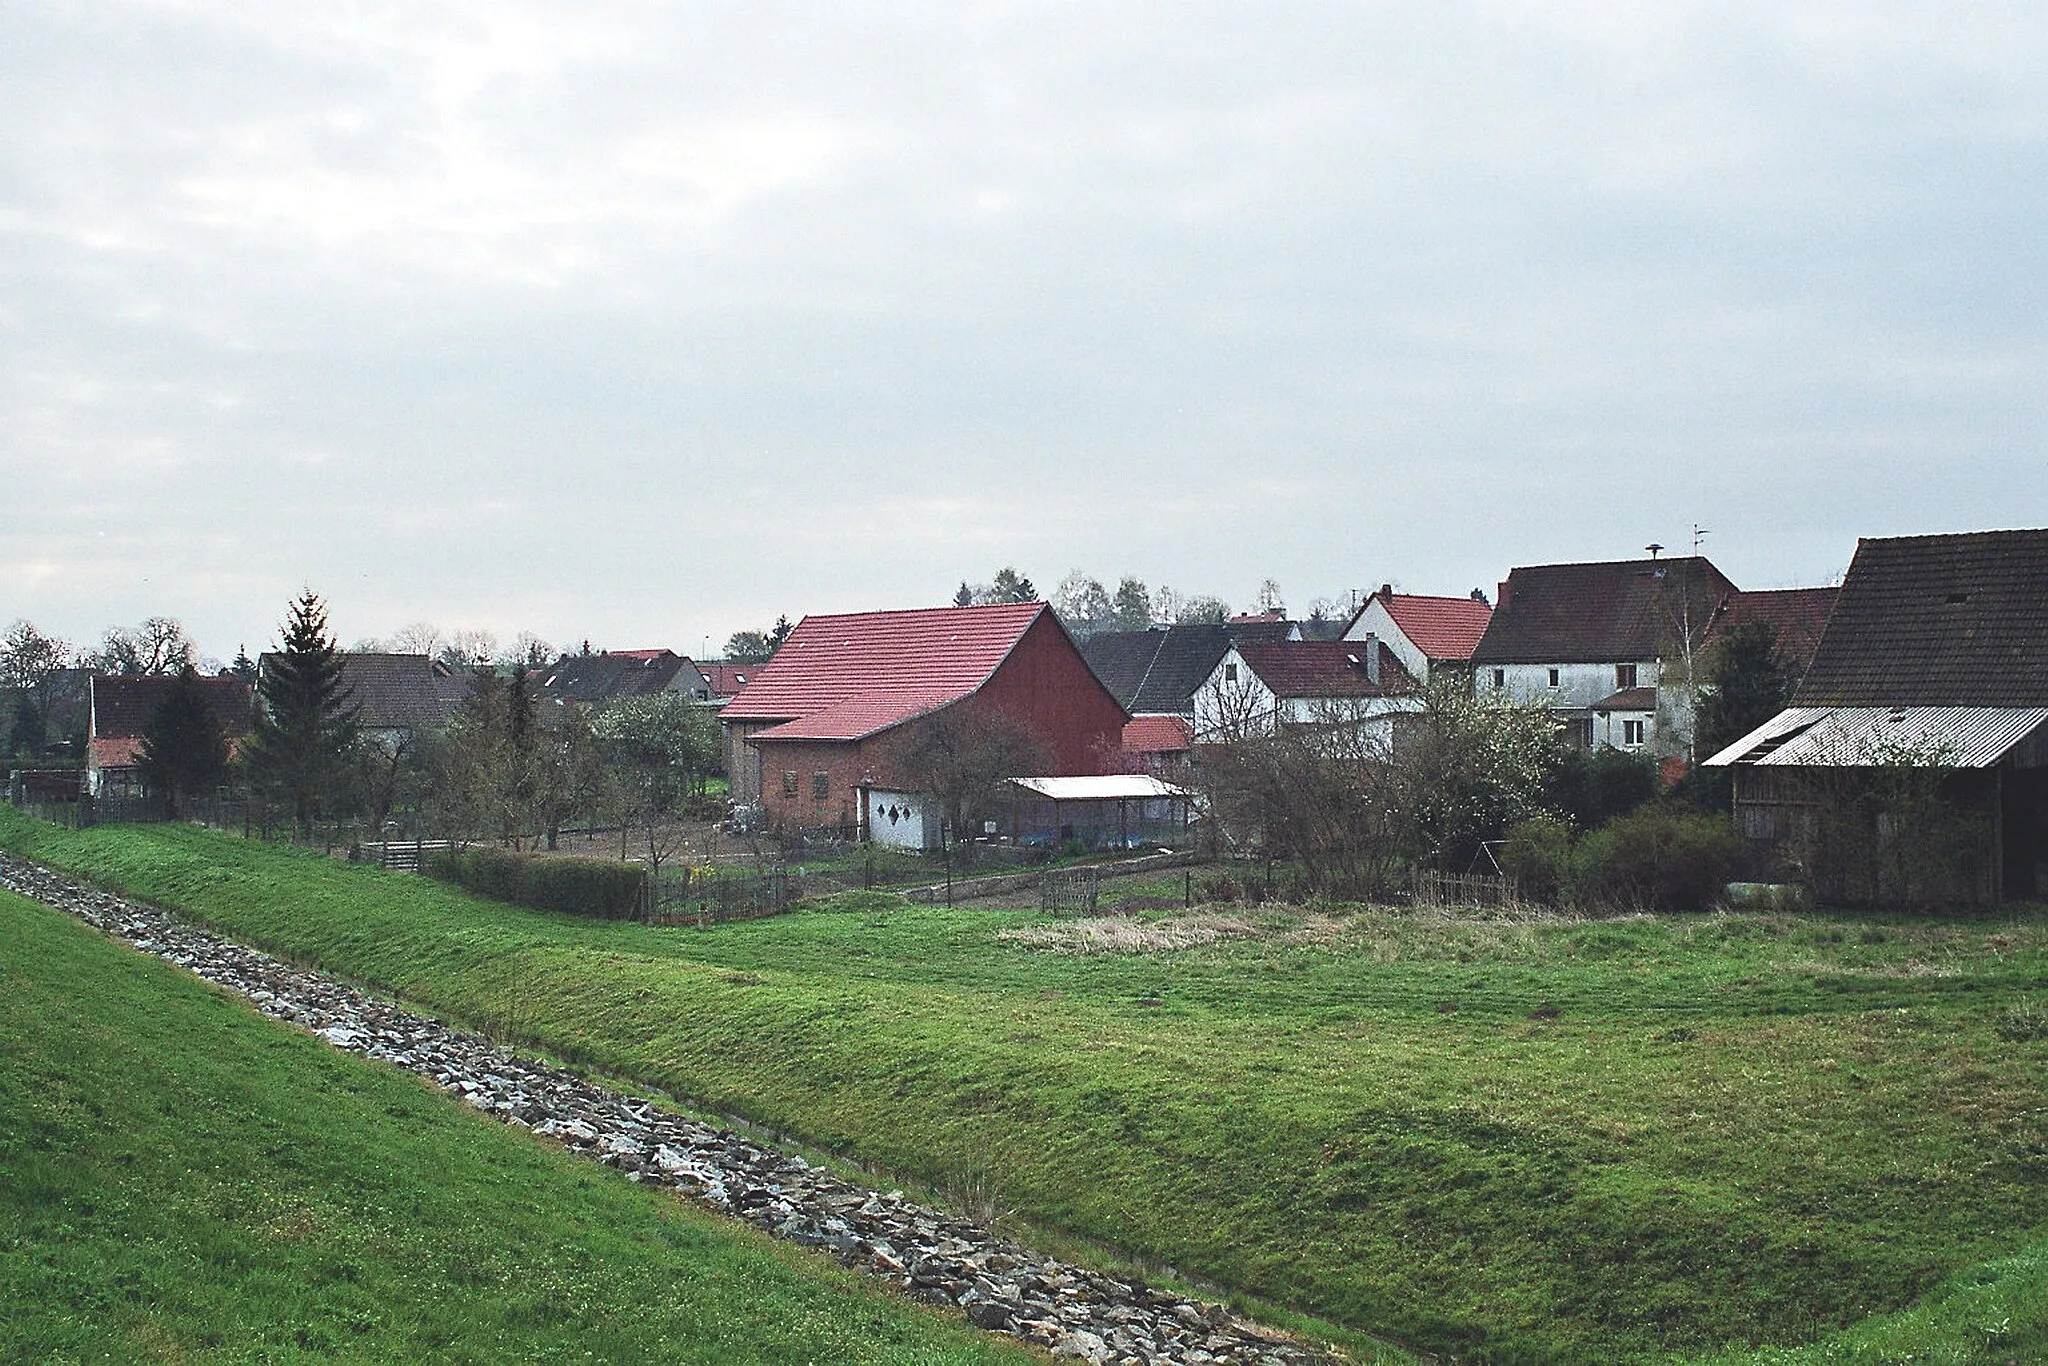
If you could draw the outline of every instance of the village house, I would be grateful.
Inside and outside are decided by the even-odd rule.
[[[805,617],[720,715],[727,738],[728,770],[736,803],[760,806],[769,824],[789,829],[833,828],[911,847],[929,847],[942,818],[930,794],[902,764],[917,739],[947,728],[969,739],[981,731],[1010,730],[1029,739],[1048,768],[1045,776],[1100,775],[1112,766],[1128,714],[1092,672],[1048,605],[1033,602]]]
[[[1704,762],[1733,771],[1734,818],[1763,875],[1802,878],[1828,899],[2000,901],[2048,892],[2048,529],[1861,540],[1791,707]]]
[[[88,730],[85,790],[95,798],[124,798],[144,795],[139,763],[144,736],[152,717],[177,680],[172,676],[93,675],[88,682]],[[250,685],[238,677],[201,677],[197,680],[233,751],[254,726],[255,706]]]
[[[1698,656],[1716,611],[1737,587],[1704,557],[1653,558],[1643,560],[1516,567],[1499,586],[1497,601],[1470,659],[1477,687],[1550,709],[1575,745],[1684,755],[1691,742]]]
[[[1340,635],[1343,640],[1357,642],[1382,641],[1412,678],[1426,683],[1435,672],[1448,668],[1469,672],[1472,656],[1486,630],[1493,611],[1478,593],[1463,598],[1396,593],[1390,584],[1384,584],[1361,604]]]
[[[1417,710],[1416,681],[1386,644],[1379,641],[1325,641],[1285,640],[1268,643],[1246,642],[1230,645],[1193,697],[1193,738],[1198,745],[1278,732],[1283,727],[1357,725],[1391,743],[1395,714]]]
[[[459,712],[470,691],[469,676],[424,653],[362,652],[338,654],[340,690],[354,710],[359,736],[394,754],[420,733],[445,729]],[[259,680],[277,667],[282,656],[267,651],[258,660]]]
[[[538,674],[539,693],[553,701],[596,707],[627,699],[675,692],[702,704],[715,705],[719,699],[705,673],[689,659],[665,648],[566,654]]]

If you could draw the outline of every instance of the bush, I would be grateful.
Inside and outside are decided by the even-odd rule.
[[[1735,871],[1740,843],[1723,821],[1671,806],[1655,806],[1620,817],[1581,841],[1573,865],[1573,893],[1581,903],[1660,910],[1697,910],[1712,906]]]
[[[424,859],[422,871],[431,877],[454,884],[477,895],[535,909],[606,919],[637,918],[641,913],[647,880],[644,868],[592,859],[544,858],[489,849],[436,852]]]
[[[1627,752],[1605,746],[1590,750],[1570,750],[1546,784],[1545,796],[1573,825],[1582,830],[1594,830],[1655,800],[1659,790],[1657,761],[1646,752]]]
[[[1512,826],[1499,857],[1503,871],[1514,880],[1521,895],[1532,900],[1555,903],[1572,877],[1572,833],[1566,822],[1550,816],[1536,816]]]

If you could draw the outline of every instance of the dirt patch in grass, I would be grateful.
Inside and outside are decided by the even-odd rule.
[[[1158,953],[1187,949],[1227,939],[1260,938],[1260,928],[1242,916],[1202,913],[1152,921],[1118,917],[1095,917],[1054,924],[1001,930],[998,939],[1049,952],[1076,954],[1125,954]]]

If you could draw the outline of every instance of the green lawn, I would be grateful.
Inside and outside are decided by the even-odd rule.
[[[1711,916],[1514,924],[1364,910],[1337,917],[1239,916],[1231,937],[1169,953],[1075,955],[998,937],[1006,928],[1058,927],[1036,915],[913,908],[890,896],[851,894],[822,909],[704,932],[556,919],[474,901],[432,884],[180,828],[58,832],[0,811],[0,842],[500,1031],[904,1172],[987,1191],[1003,1208],[1357,1328],[1490,1361],[1649,1361],[1826,1340],[1820,1360],[1889,1360],[1836,1328],[1908,1310],[1886,1330],[1984,1362],[2048,1350],[2037,1240],[2048,1228],[2048,1028],[2048,916],[1932,921],[1850,916]],[[1967,1297],[1998,1258],[2020,1258],[1995,1276],[2005,1329],[1908,1307],[1949,1276]]]
[[[858,1278],[499,1126],[394,1071],[337,1052],[158,961],[115,946],[61,914],[0,892],[0,1360],[611,1360],[987,1363],[1035,1359],[885,1293]]]

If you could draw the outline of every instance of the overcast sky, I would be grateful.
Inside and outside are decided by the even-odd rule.
[[[81,643],[149,614],[177,615],[211,655],[263,647],[302,585],[324,594],[343,643],[417,622],[692,653],[781,614],[932,604],[1012,563],[1048,590],[1073,566],[1246,603],[1270,576],[1295,606],[1389,580],[1418,593],[1490,588],[1514,564],[1629,557],[1707,526],[1706,552],[1745,588],[1832,582],[1862,536],[2048,524],[2048,7],[1850,4],[940,4],[120,3],[12,0],[0,10],[0,608]]]

